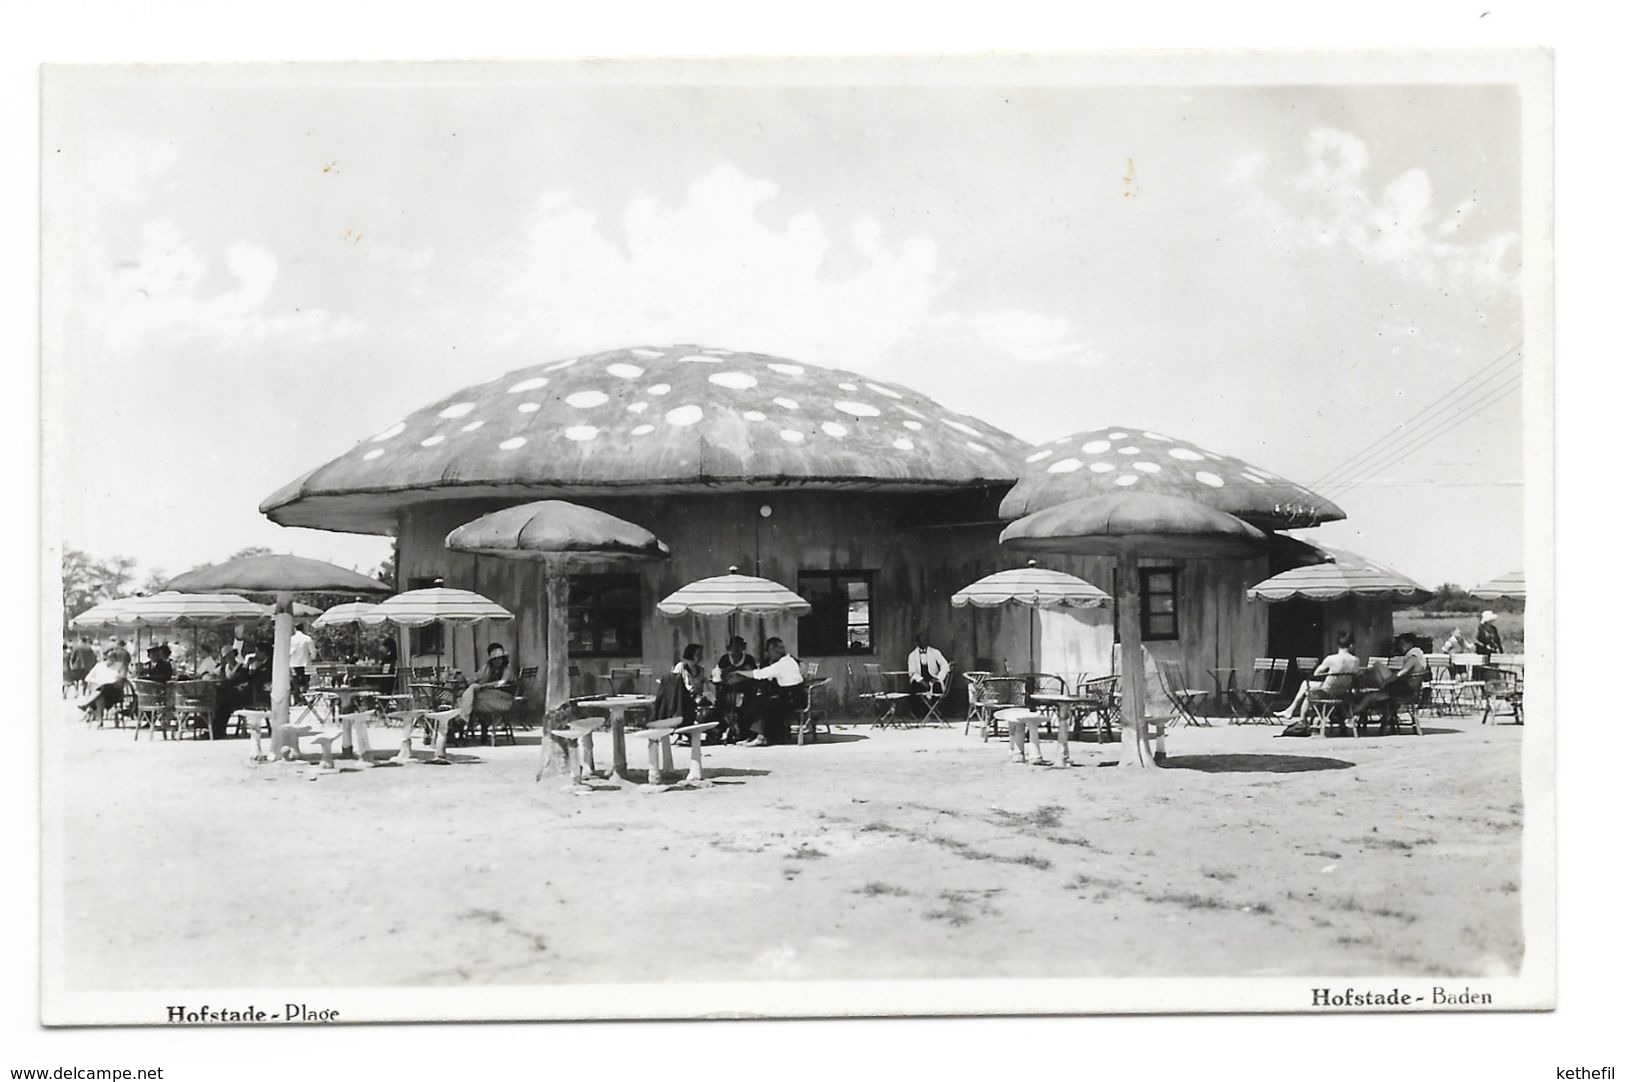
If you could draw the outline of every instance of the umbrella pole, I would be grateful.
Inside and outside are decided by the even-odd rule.
[[[1036,672],[1035,657],[1035,637],[1036,607],[1029,607],[1029,660],[1028,673]]]
[[[1121,729],[1119,767],[1132,769],[1156,767],[1144,717],[1146,687],[1140,628],[1140,603],[1137,553],[1130,548],[1119,555],[1117,611],[1120,647]]]

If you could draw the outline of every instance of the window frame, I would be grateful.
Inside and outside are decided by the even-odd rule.
[[[814,610],[798,619],[798,652],[804,657],[871,657],[877,655],[876,634],[876,592],[877,570],[861,568],[842,569],[804,569],[797,572],[797,591],[804,597],[808,597],[804,587],[808,580],[822,581],[829,584],[831,615],[825,618],[829,626],[820,628],[810,622],[819,617],[817,602],[810,597]],[[845,589],[843,581],[861,581],[865,587],[869,609],[867,625],[853,625],[848,618],[852,599],[849,590]],[[868,630],[868,646],[861,650],[849,650],[850,629],[856,626],[866,626]],[[839,631],[839,643],[818,641]],[[839,585],[843,590],[840,603],[835,603],[835,590]],[[831,651],[823,647],[838,645],[838,649]]]
[[[1177,641],[1180,637],[1180,567],[1143,567],[1138,569],[1140,593],[1139,617],[1142,642]],[[1154,613],[1150,610],[1153,597],[1167,597],[1170,601],[1169,612]],[[1172,629],[1166,633],[1154,632],[1152,626],[1153,618],[1169,620]],[[1168,590],[1153,590],[1151,584],[1154,576],[1169,576],[1169,586]]]
[[[568,575],[566,611],[568,655],[572,659],[641,659],[643,655],[643,603],[644,585],[642,575],[636,572],[589,572]],[[595,602],[601,602],[602,593],[635,585],[637,597],[635,604],[624,609],[611,609],[630,617],[629,622],[616,624],[619,633],[630,629],[635,632],[635,644],[607,650],[602,647],[602,638],[606,625],[603,618],[604,608],[601,603],[594,603],[587,626],[592,633],[593,649],[581,650],[574,643],[575,633],[574,620],[576,613],[588,608],[579,600],[586,591],[579,584],[583,580],[595,580],[593,591]]]

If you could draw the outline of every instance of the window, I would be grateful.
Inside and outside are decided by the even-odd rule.
[[[438,622],[424,626],[408,629],[408,654],[414,656],[441,655],[444,651],[445,643],[443,625]],[[408,590],[433,588],[439,580],[434,577],[409,578],[408,583]]]
[[[843,572],[803,571],[798,577],[798,593],[812,605],[811,612],[800,619],[798,631],[800,653],[807,656],[829,656],[845,654],[874,654],[871,614],[874,572]]]
[[[1174,640],[1179,638],[1178,619],[1178,570],[1170,568],[1145,568],[1140,570],[1141,614],[1141,638],[1146,641]]]
[[[569,580],[568,625],[568,652],[571,657],[642,657],[642,585],[640,575],[633,574],[612,574],[571,575]]]

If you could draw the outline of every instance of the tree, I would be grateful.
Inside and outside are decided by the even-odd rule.
[[[63,595],[63,628],[66,633],[70,619],[99,602],[121,596],[126,592],[136,562],[130,557],[115,557],[101,561],[82,551],[69,548],[64,550],[62,565]]]
[[[233,560],[244,557],[272,554],[273,550],[265,546],[249,546],[233,553],[226,559]]]
[[[396,538],[392,543],[389,556],[376,568],[373,574],[374,578],[392,588],[396,588],[396,578],[398,566],[398,560],[399,542]]]

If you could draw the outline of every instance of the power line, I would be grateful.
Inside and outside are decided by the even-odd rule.
[[[1309,483],[1311,489],[1330,484],[1362,465],[1364,459],[1385,453],[1384,446],[1400,435],[1409,435],[1441,419],[1429,415],[1451,400],[1465,394],[1475,393],[1483,383],[1504,376],[1505,372],[1492,372],[1520,350],[1522,345],[1521,341],[1423,408],[1418,413],[1382,435]]]
[[[1348,478],[1330,487],[1326,495],[1332,498],[1366,479],[1408,457],[1416,451],[1453,430],[1519,389],[1521,385],[1521,372],[1512,379],[1469,403],[1447,423],[1428,432],[1415,434],[1421,437],[1391,449],[1391,453],[1361,472],[1361,476]]]

